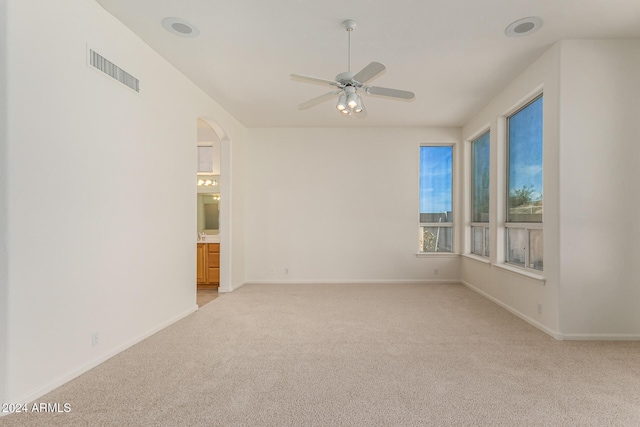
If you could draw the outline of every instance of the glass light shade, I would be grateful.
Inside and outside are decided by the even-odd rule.
[[[357,96],[357,103],[355,107],[353,107],[353,111],[356,113],[359,113],[363,111],[363,106],[362,101],[360,96]]]
[[[343,92],[343,94],[341,94],[339,98],[338,103],[336,106],[336,107],[339,111],[343,111],[347,108],[346,105],[346,96]]]
[[[350,109],[354,109],[358,104],[358,96],[354,91],[347,96],[347,105]]]

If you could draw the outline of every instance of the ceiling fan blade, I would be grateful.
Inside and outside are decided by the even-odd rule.
[[[354,76],[352,79],[363,84],[371,80],[376,77],[384,71],[385,71],[386,67],[382,64],[378,62],[372,62],[369,64]]]
[[[371,86],[366,86],[365,89],[365,93],[369,94],[402,99],[410,100],[415,98],[415,94],[413,92],[400,90],[381,87]]]
[[[303,103],[298,106],[299,110],[307,109],[326,101],[330,99],[336,97],[334,96],[338,94],[342,91],[331,91]]]
[[[317,84],[334,86],[339,87],[339,82],[324,79],[308,76],[296,74],[290,74],[291,78],[304,82]]]

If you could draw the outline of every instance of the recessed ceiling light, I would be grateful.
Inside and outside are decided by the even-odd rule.
[[[542,19],[538,17],[527,17],[515,21],[508,26],[505,31],[505,34],[510,37],[519,37],[523,36],[528,35],[538,30],[542,25]]]
[[[162,20],[162,24],[165,29],[171,33],[183,37],[197,37],[201,32],[192,24],[188,22],[183,19],[174,17],[169,17]]]

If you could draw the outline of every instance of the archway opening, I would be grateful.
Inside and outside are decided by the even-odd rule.
[[[196,282],[199,307],[217,296],[217,292],[226,292],[231,290],[231,256],[231,244],[230,233],[231,221],[230,208],[231,204],[230,183],[230,142],[226,132],[215,120],[200,117],[197,121],[197,139],[198,165],[195,177],[197,192],[196,204],[197,208],[197,278]]]

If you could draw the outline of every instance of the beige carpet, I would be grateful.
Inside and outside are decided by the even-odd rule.
[[[14,414],[0,419],[0,425],[77,426],[527,426],[640,426],[640,342],[558,342],[461,285],[375,284],[327,285],[247,285],[232,293],[222,295],[202,309],[38,400],[71,404],[71,413]]]

